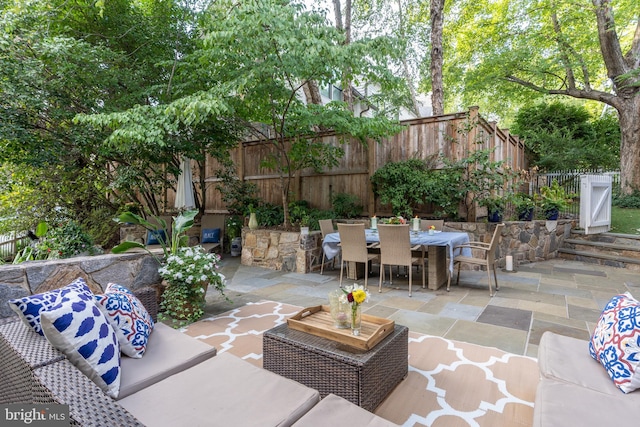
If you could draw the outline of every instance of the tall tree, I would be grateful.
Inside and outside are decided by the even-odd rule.
[[[104,135],[85,126],[72,125],[73,117],[79,113],[126,108],[144,100],[146,95],[140,85],[140,81],[155,82],[162,73],[149,63],[162,52],[162,41],[154,39],[151,34],[163,36],[156,19],[167,14],[166,8],[156,15],[154,5],[150,3],[144,11],[125,0],[112,1],[102,9],[95,7],[93,2],[29,1],[4,1],[0,10],[0,55],[3,59],[0,65],[0,123],[0,162],[16,172],[12,176],[12,185],[24,189],[31,188],[30,197],[19,204],[3,205],[1,217],[33,218],[37,214],[42,218],[58,212],[83,220],[95,212],[115,207],[107,196],[110,180],[108,162],[113,159],[100,145]]]
[[[333,0],[336,27],[344,33],[344,44],[347,45],[351,42],[352,2],[351,0],[345,0],[344,12],[342,8],[340,0]],[[345,69],[342,78],[342,89],[343,99],[348,105],[350,110],[353,111],[354,107],[354,103],[352,86],[352,82],[349,77],[350,73],[350,69]]]
[[[443,73],[443,64],[444,60],[443,45],[444,6],[445,0],[430,0],[431,43],[431,50],[430,59],[431,57],[430,71],[432,91],[431,98],[433,114],[438,115],[444,114],[444,96]]]
[[[445,29],[456,44],[455,58],[448,69],[450,85],[459,84],[464,90],[464,100],[492,100],[494,113],[503,114],[510,108],[531,100],[533,94],[540,96],[566,96],[582,100],[604,103],[614,108],[618,112],[621,134],[621,183],[624,194],[640,188],[640,114],[640,3],[635,0],[541,0],[533,2],[526,0],[511,0],[499,2],[476,0],[458,2],[449,16],[458,22]]]
[[[418,0],[359,0],[353,2],[352,37],[356,39],[373,34],[390,35],[397,40],[396,54],[397,60],[389,64],[397,75],[402,76],[406,83],[407,92],[401,95],[404,97],[403,105],[417,116],[420,116],[419,93],[429,92],[430,78],[424,71],[422,66],[429,49],[429,11],[425,6],[426,2]],[[427,83],[420,84],[421,80]]]
[[[268,146],[260,166],[278,173],[285,225],[289,225],[289,206],[292,180],[296,173],[306,168],[320,169],[335,165],[343,151],[338,147],[324,143],[317,129],[330,129],[346,137],[351,136],[365,142],[399,131],[398,124],[382,116],[374,118],[355,118],[344,102],[331,102],[327,106],[302,102],[304,88],[311,81],[327,84],[339,78],[342,70],[347,69],[353,74],[380,84],[383,92],[402,84],[386,69],[386,59],[393,50],[389,41],[383,38],[360,41],[345,45],[343,35],[326,21],[326,16],[307,11],[302,5],[280,0],[258,0],[240,3],[233,0],[218,0],[210,5],[199,24],[200,46],[191,54],[185,55],[176,68],[176,80],[183,82],[184,90],[170,102],[134,108],[124,113],[98,115],[82,119],[100,125],[116,128],[109,138],[113,144],[124,145],[133,141],[142,144],[158,133],[164,134],[168,125],[172,133],[174,124],[191,128],[212,122],[232,123]]]

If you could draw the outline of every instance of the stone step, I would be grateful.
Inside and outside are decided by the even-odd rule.
[[[586,235],[583,230],[574,230],[571,230],[571,237],[564,240],[563,245],[558,251],[558,256],[562,258],[576,260],[584,262],[636,270],[640,268],[640,236],[615,233],[603,233],[590,235]]]
[[[578,239],[572,239],[564,239],[564,246],[571,245],[579,246],[596,248],[597,249],[604,249],[605,251],[628,252],[637,252],[640,257],[640,246],[636,246],[625,244],[615,243],[611,243],[599,241],[593,241]],[[570,246],[569,248],[575,249]]]
[[[613,243],[624,245],[635,246],[640,247],[640,235],[635,235],[615,233],[610,232],[590,235],[586,235],[583,230],[572,229],[571,232],[571,238],[577,240],[594,242]]]
[[[564,247],[557,250],[562,258],[572,259],[612,266],[625,268],[627,264],[640,265],[640,258],[624,257],[619,255],[603,253],[604,252],[596,252],[582,251]]]

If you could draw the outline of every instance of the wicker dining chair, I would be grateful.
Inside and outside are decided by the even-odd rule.
[[[323,220],[319,220],[319,223],[322,235],[323,241],[328,234],[335,232],[332,219],[325,219]],[[326,257],[326,255],[323,250],[321,266],[321,274],[322,276]],[[332,269],[335,265],[335,256],[332,260]]]
[[[340,287],[342,287],[343,271],[345,262],[365,263],[365,289],[368,289],[368,284],[369,262],[379,260],[379,255],[374,253],[369,253],[365,235],[365,225],[361,223],[359,224],[345,224],[339,223],[338,228],[340,239],[341,248],[340,275]]]
[[[392,275],[391,270],[393,265],[408,267],[409,287],[409,295],[411,298],[412,292],[412,266],[419,266],[422,273],[422,287],[425,288],[425,281],[424,248],[422,251],[423,256],[417,257],[412,256],[412,248],[410,242],[410,227],[407,223],[406,225],[382,225],[378,226],[378,230],[380,241],[380,269],[379,292],[381,292],[385,274],[384,269],[385,265],[389,266],[390,283],[392,283]]]
[[[463,263],[484,266],[486,267],[488,276],[488,282],[490,297],[494,295],[492,290],[491,277],[491,271],[492,269],[495,282],[496,291],[499,291],[499,285],[497,280],[496,265],[497,260],[495,256],[496,249],[501,237],[501,231],[505,226],[504,222],[496,225],[491,241],[489,243],[474,241],[454,247],[453,250],[465,248],[470,248],[473,250],[481,252],[480,256],[465,256],[461,255],[455,256],[453,260],[455,270],[456,263],[458,268],[456,285],[459,283],[460,269],[460,264]],[[447,285],[447,292],[450,289],[451,275],[450,273]]]

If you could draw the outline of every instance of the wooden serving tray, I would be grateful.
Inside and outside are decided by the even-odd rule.
[[[330,309],[328,305],[322,305],[305,308],[292,317],[287,319],[288,327],[297,330],[339,342],[340,343],[366,351],[370,350],[393,331],[395,325],[393,320],[362,314],[362,319],[360,335],[358,336],[353,335],[350,328],[346,329],[339,329],[333,326],[335,325],[330,313]]]

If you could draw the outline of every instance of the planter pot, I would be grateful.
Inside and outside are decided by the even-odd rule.
[[[242,239],[241,237],[237,237],[232,240],[231,245],[231,256],[235,257],[241,255],[242,247]]]
[[[533,220],[534,210],[532,207],[531,209],[519,213],[518,215],[518,219],[521,221],[531,221]]]
[[[547,220],[557,220],[559,215],[559,211],[557,209],[553,209],[545,212],[545,216]]]
[[[256,213],[250,213],[250,217],[248,225],[251,230],[254,230],[258,228],[258,224],[257,220]]]
[[[498,211],[493,211],[495,212],[490,212],[488,215],[488,221],[493,223],[497,223],[502,222],[502,212]]]

